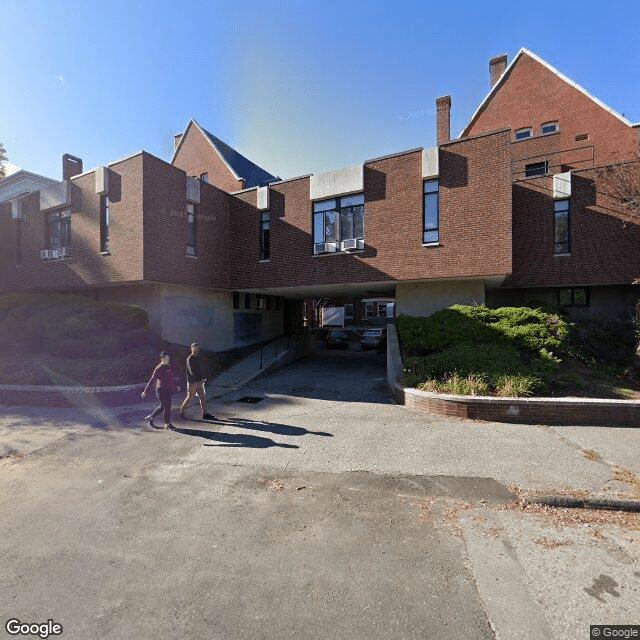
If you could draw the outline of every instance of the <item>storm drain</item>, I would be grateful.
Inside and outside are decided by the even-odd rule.
[[[245,396],[236,401],[238,402],[249,403],[254,404],[259,402],[265,398],[263,397],[249,396]]]

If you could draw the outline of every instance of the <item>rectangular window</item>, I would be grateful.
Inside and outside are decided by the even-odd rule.
[[[345,319],[352,319],[354,318],[353,311],[353,304],[345,304],[344,307],[344,315]]]
[[[23,219],[19,218],[15,221],[17,222],[16,233],[16,263],[18,266],[22,264],[22,220]]]
[[[366,303],[365,304],[364,313],[364,317],[367,318],[372,318],[373,316],[373,303],[369,302],[368,302]]]
[[[233,309],[239,309],[240,303],[240,296],[239,292],[233,292],[232,299]]]
[[[570,253],[570,199],[554,200],[554,254],[566,254]]]
[[[424,210],[423,233],[423,243],[435,243],[439,242],[439,180],[429,180],[424,183]]]
[[[70,250],[71,246],[71,215],[70,210],[62,210],[49,213],[48,226],[48,248],[51,250],[65,249]]]
[[[545,135],[557,132],[559,130],[558,123],[556,122],[550,122],[543,124],[541,127],[541,134]]]
[[[186,232],[187,256],[196,256],[196,206],[192,203],[187,203],[186,209],[187,211],[187,227]]]
[[[207,172],[200,174],[200,180],[208,183],[208,174]]]
[[[260,260],[269,260],[270,256],[270,211],[264,211],[260,213]]]
[[[378,304],[378,316],[386,318],[387,316],[387,304]]]
[[[569,306],[580,307],[584,307],[589,306],[590,302],[589,289],[585,287],[579,287],[575,288],[562,288],[558,289],[558,305],[565,307]]]
[[[102,195],[100,198],[100,252],[109,252],[109,236],[110,214],[110,203],[107,195]]]
[[[548,173],[548,161],[544,161],[542,162],[538,162],[525,165],[525,177],[532,177],[537,176],[544,175]]]
[[[251,308],[251,295],[250,293],[246,293],[245,295],[245,299],[244,306],[246,310],[250,310]]]
[[[257,294],[259,295],[256,295],[256,309],[262,310],[266,310],[267,308],[267,296],[261,294]]]
[[[364,195],[360,194],[353,196],[346,196],[320,202],[313,203],[313,216],[314,244],[327,243],[333,243],[347,240],[364,238]]]
[[[529,127],[527,128],[520,129],[515,132],[515,140],[520,140],[530,138],[532,135],[532,128]]]

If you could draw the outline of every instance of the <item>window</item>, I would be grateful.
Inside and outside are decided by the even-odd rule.
[[[50,250],[65,249],[69,250],[71,246],[71,214],[70,210],[53,211],[49,214],[48,225],[49,236],[48,239],[48,247]]]
[[[354,317],[354,309],[353,304],[345,304],[344,307],[344,315],[345,319],[353,319]]]
[[[313,212],[314,244],[329,243],[335,243],[347,240],[364,238],[364,194],[348,196],[314,203]]]
[[[250,293],[246,293],[245,295],[245,299],[244,306],[246,310],[250,310],[251,308],[251,295]]]
[[[439,243],[439,180],[429,180],[424,183],[424,198],[423,243]]]
[[[209,173],[205,172],[200,175],[200,180],[208,183],[208,174]]]
[[[568,254],[570,251],[570,199],[554,200],[554,254]]]
[[[558,131],[559,130],[558,123],[556,122],[548,122],[550,123],[546,123],[541,126],[541,134],[544,135],[554,133]]]
[[[233,310],[234,309],[239,309],[240,303],[240,296],[239,292],[233,292],[232,299]]]
[[[100,198],[100,251],[104,253],[109,251],[109,236],[110,214],[110,203],[107,195],[102,195]]]
[[[196,256],[196,206],[192,203],[187,203],[186,209],[187,211],[187,237],[186,241],[187,247],[187,256]]]
[[[373,316],[373,303],[369,302],[367,302],[366,304],[365,302],[364,317],[367,318],[372,318]]]
[[[264,211],[260,213],[260,260],[264,261],[270,258],[270,211]]]
[[[578,288],[562,288],[558,289],[558,304],[564,307],[569,306],[584,307],[589,306],[590,300],[589,289],[584,287]]]
[[[387,317],[387,304],[378,304],[378,316],[385,318]]]
[[[257,294],[259,295],[256,295],[256,309],[262,310],[266,310],[267,308],[267,296],[261,294]]]
[[[542,162],[533,163],[525,165],[525,177],[532,177],[537,176],[544,175],[548,173],[548,161],[544,161]]]
[[[515,133],[515,140],[520,140],[524,139],[529,138],[532,136],[532,130],[529,126],[529,128],[525,128],[517,130]]]

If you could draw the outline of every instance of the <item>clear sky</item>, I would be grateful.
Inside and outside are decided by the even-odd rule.
[[[452,134],[457,136],[489,90],[488,60],[506,52],[510,61],[524,45],[634,123],[640,122],[640,2],[624,1],[485,2],[397,0],[383,2],[359,0],[212,0],[199,2],[120,0],[0,0],[0,29],[3,55],[0,64],[0,136],[12,164],[60,180],[63,153],[83,157],[85,171],[143,149],[170,162],[174,135],[184,129],[191,118],[255,162],[283,178],[353,165],[375,157],[407,149],[435,146],[435,98],[452,94]]]

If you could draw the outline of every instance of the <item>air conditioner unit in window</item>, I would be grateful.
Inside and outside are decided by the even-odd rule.
[[[336,252],[338,249],[339,243],[335,243],[318,243],[314,244],[314,254],[327,253]]]
[[[51,252],[48,250],[41,250],[40,253],[40,258],[43,259],[50,259],[51,256],[50,255]]]
[[[55,250],[50,250],[49,255],[50,259],[58,259],[60,256],[59,251],[61,250],[57,249],[53,249]]]
[[[63,258],[70,257],[71,253],[69,248],[67,247],[63,247],[58,249],[58,256],[59,258]]]
[[[352,238],[354,239],[349,239],[342,242],[342,251],[348,251],[364,249],[364,240],[360,239]]]

